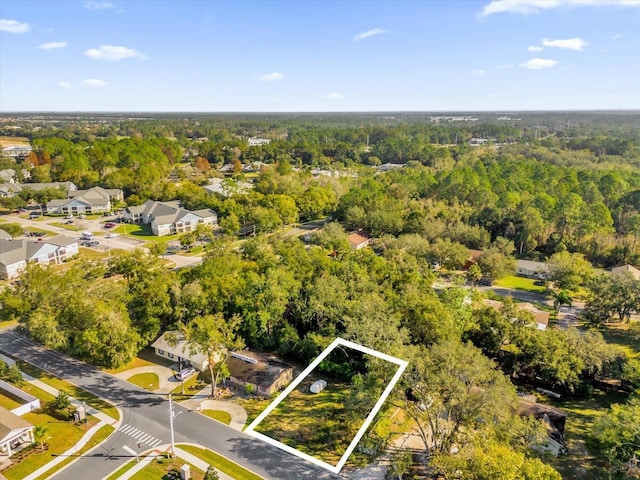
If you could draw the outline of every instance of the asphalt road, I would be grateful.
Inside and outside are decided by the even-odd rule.
[[[77,385],[92,393],[117,405],[122,410],[122,423],[119,429],[103,443],[54,476],[55,480],[100,480],[110,474],[132,458],[131,451],[146,451],[158,442],[170,444],[168,402],[166,398],[146,391],[120,379],[100,371],[89,365],[45,348],[32,342],[11,330],[0,331],[0,351],[35,365]],[[178,414],[174,420],[175,441],[196,443],[208,448],[244,466],[267,479],[327,479],[340,478],[327,471],[204,416],[174,404],[174,409]],[[137,445],[140,440],[142,445],[139,450]]]

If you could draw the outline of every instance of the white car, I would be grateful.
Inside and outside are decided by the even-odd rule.
[[[113,238],[121,236],[119,235],[121,234],[110,232],[105,235],[105,238]]]
[[[179,380],[184,380],[192,375],[196,373],[196,372],[195,368],[185,368],[180,371],[180,372],[176,374],[176,378]]]

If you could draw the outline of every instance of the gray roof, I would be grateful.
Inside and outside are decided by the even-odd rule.
[[[207,360],[207,356],[201,353],[196,353],[192,354],[191,350],[182,333],[178,331],[169,331],[171,332],[166,332],[154,342],[151,345],[152,348],[159,349],[195,363],[203,364]],[[167,339],[167,335],[174,335],[177,341],[176,345],[172,345]]]
[[[141,214],[147,216],[153,216],[155,222],[162,225],[179,222],[184,217],[190,214],[205,218],[210,217],[217,218],[216,212],[208,209],[203,209],[195,211],[191,211],[180,207],[178,201],[166,202],[160,202],[149,200],[142,205],[134,207],[128,207],[127,210],[130,214]]]
[[[544,262],[540,262],[527,260],[517,260],[517,268],[525,269],[532,271],[548,271],[548,264]]]
[[[49,183],[29,183],[21,184],[22,189],[30,189],[34,191],[38,191],[49,188],[61,188],[67,190],[74,190],[77,188],[73,182],[51,182]]]
[[[0,440],[3,440],[9,436],[13,432],[17,430],[32,429],[33,425],[27,421],[16,415],[9,410],[4,408],[5,407],[0,407]]]
[[[0,230],[0,239],[11,239],[12,237],[5,231],[1,229]]]
[[[11,265],[26,259],[27,257],[26,244],[26,240],[12,240],[0,239],[0,264]]]
[[[77,190],[69,192],[69,197],[82,197],[86,199],[109,199],[115,197],[121,197],[123,192],[119,189],[107,189],[97,186],[87,190]]]

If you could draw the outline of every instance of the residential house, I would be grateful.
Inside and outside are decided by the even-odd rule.
[[[371,243],[371,239],[366,233],[362,231],[357,231],[359,232],[354,232],[348,235],[348,238],[351,245],[352,249],[357,250],[361,249],[367,246]]]
[[[128,207],[125,211],[123,216],[126,221],[137,223],[143,223],[150,224],[153,234],[159,236],[185,233],[194,231],[199,224],[213,226],[217,225],[217,215],[213,210],[205,209],[191,211],[180,207],[178,202],[160,202],[149,200],[143,204],[138,206]]]
[[[269,144],[272,140],[268,139],[257,137],[252,137],[248,139],[248,142],[249,146],[260,146]]]
[[[237,385],[244,386],[250,385],[254,392],[263,395],[268,396],[285,386],[293,380],[293,368],[271,355],[244,350],[240,352],[232,352],[227,362],[230,375],[229,381]]]
[[[463,267],[464,270],[468,270],[472,265],[476,264],[478,260],[484,253],[484,251],[475,249],[469,249],[469,256],[465,262],[465,263]]]
[[[32,150],[32,146],[19,146],[15,145],[13,146],[9,146],[2,148],[2,155],[10,157],[17,159],[26,158],[30,154]]]
[[[72,238],[64,236],[57,236],[55,237],[45,238],[41,241],[33,241],[22,239],[14,239],[12,240],[0,239],[0,278],[5,279],[12,279],[17,277],[26,267],[28,263],[33,262],[45,265],[52,264],[58,264],[78,254],[78,244],[76,240]]]
[[[12,197],[23,190],[20,184],[12,183],[0,183],[0,197]]]
[[[11,456],[15,449],[26,443],[31,444],[34,440],[33,432],[34,426],[30,423],[1,406],[0,409],[0,455]]]
[[[544,404],[539,404],[534,401],[520,397],[517,411],[518,415],[525,417],[531,416],[543,422],[547,431],[548,438],[533,447],[534,449],[544,453],[550,453],[555,456],[566,452],[564,433],[567,415],[564,411],[555,408]]]
[[[249,182],[237,181],[230,178],[220,179],[222,178],[212,178],[209,184],[203,187],[208,193],[216,193],[226,197],[230,197],[237,194],[244,194],[249,192],[253,188],[253,184]]]
[[[549,272],[549,267],[547,263],[527,260],[517,260],[516,269],[516,274],[522,276],[530,278],[541,279],[546,280]]]
[[[5,170],[0,170],[0,183],[15,183],[15,177],[16,173],[14,169],[3,169]]]
[[[189,364],[201,372],[207,370],[209,366],[208,358],[206,354],[192,351],[189,345],[180,331],[172,331],[166,332],[151,345],[157,355],[161,357],[178,363],[183,367]]]
[[[622,266],[615,267],[611,269],[611,275],[622,275],[626,273],[631,274],[636,280],[640,280],[640,270],[631,265],[627,264]]]
[[[46,209],[48,214],[73,214],[96,213],[110,212],[113,206],[112,202],[123,200],[123,192],[119,189],[105,189],[99,186],[86,190],[77,190],[69,191],[67,199],[55,199],[47,203]]]
[[[72,182],[66,181],[68,182],[59,182],[37,183],[28,183],[20,184],[22,190],[29,189],[33,191],[39,191],[50,188],[54,188],[63,189],[68,192],[77,190],[77,186]]]

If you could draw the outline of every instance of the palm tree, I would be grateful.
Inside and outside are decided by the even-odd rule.
[[[552,289],[551,294],[554,300],[554,308],[557,316],[560,311],[561,306],[564,305],[571,307],[572,303],[572,298],[567,290],[561,290],[557,291],[553,290]]]
[[[33,432],[33,436],[34,442],[40,444],[40,450],[44,452],[44,443],[48,438],[52,438],[46,433],[48,433],[48,427],[43,425],[35,425]]]

